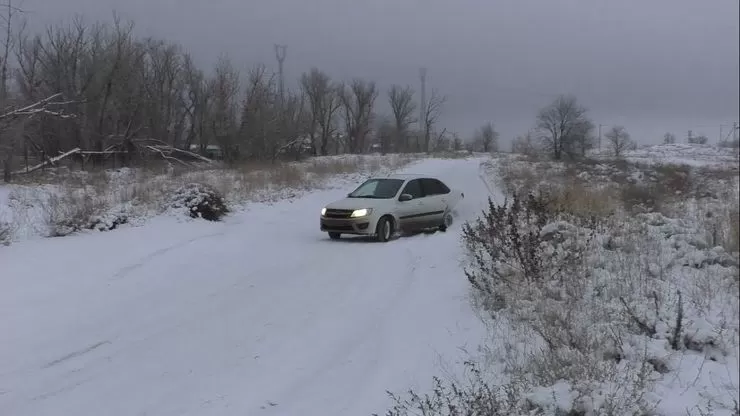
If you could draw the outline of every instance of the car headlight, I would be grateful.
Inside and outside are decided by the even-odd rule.
[[[325,216],[327,210],[326,208],[322,208],[321,211],[321,216]]]
[[[359,217],[363,217],[369,215],[372,211],[372,209],[357,209],[359,210],[354,210],[351,215],[351,217],[355,218]]]

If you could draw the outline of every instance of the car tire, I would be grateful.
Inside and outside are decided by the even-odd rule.
[[[328,232],[329,237],[333,240],[337,240],[340,239],[341,235],[341,233],[335,232]]]
[[[439,230],[443,232],[447,231],[448,228],[452,225],[453,219],[452,215],[449,213],[445,213],[443,217],[443,223],[439,226]]]
[[[385,216],[380,218],[376,226],[376,240],[379,242],[386,242],[391,239],[394,231],[393,222],[388,216]]]

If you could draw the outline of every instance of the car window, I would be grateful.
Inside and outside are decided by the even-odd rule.
[[[359,187],[349,194],[349,198],[365,198],[388,199],[393,198],[397,193],[404,181],[400,179],[370,179],[363,183]]]
[[[420,180],[416,179],[408,182],[404,189],[402,193],[411,195],[414,199],[418,198],[422,198],[424,196]]]
[[[438,195],[450,193],[450,189],[444,184],[440,181],[436,179],[430,178],[423,178],[422,181],[423,190],[426,195]]]

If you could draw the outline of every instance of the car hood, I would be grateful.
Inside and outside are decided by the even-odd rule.
[[[354,210],[358,209],[371,208],[374,204],[368,201],[373,201],[372,199],[358,198],[345,198],[331,203],[326,206],[327,209],[331,209]]]

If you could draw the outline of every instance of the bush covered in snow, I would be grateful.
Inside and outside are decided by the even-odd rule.
[[[202,218],[211,221],[218,221],[229,212],[223,197],[215,190],[204,184],[194,183],[190,183],[175,190],[171,203],[171,207],[177,209],[185,209],[189,216],[193,218]]]
[[[464,225],[463,241],[470,255],[465,274],[471,285],[473,304],[490,329],[490,340],[483,346],[476,383],[440,382],[428,397],[412,392],[404,398],[393,396],[397,406],[387,415],[467,415],[472,414],[551,415],[738,415],[740,336],[740,254],[729,230],[734,227],[732,213],[737,209],[737,181],[719,172],[679,166],[636,166],[630,162],[569,164],[524,162],[515,167],[498,160],[498,166],[488,166],[487,172],[496,174],[512,199],[498,204],[491,201],[478,220]],[[625,197],[625,188],[651,182],[654,176],[663,182],[654,186],[661,204],[653,206]],[[495,404],[496,412],[482,404]]]

